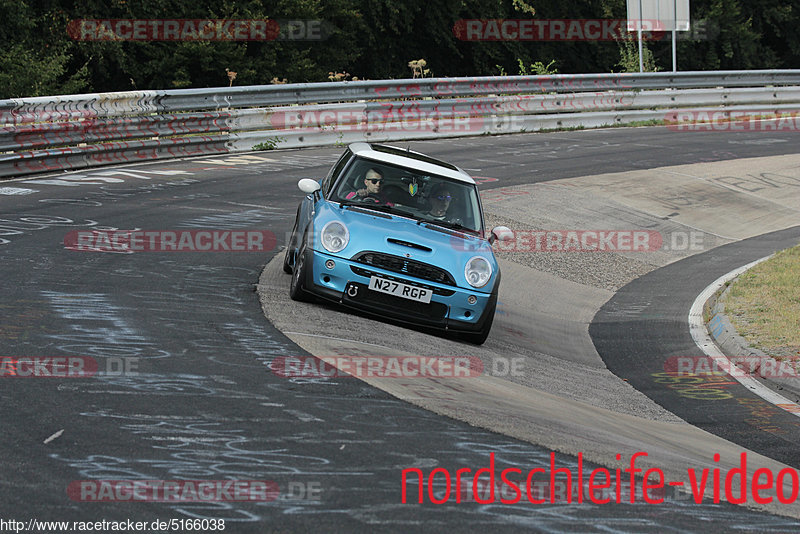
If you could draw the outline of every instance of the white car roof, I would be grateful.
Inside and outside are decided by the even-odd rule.
[[[458,167],[417,152],[387,145],[375,145],[364,142],[349,144],[349,149],[357,156],[372,160],[391,164],[420,171],[427,174],[438,175],[474,185],[475,181],[470,175]]]

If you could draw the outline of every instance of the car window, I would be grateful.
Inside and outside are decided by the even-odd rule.
[[[338,179],[328,198],[333,201],[362,204],[366,207],[373,206],[381,206],[384,211],[389,207],[404,216],[456,228],[462,227],[473,232],[479,232],[483,229],[477,190],[473,184],[461,182],[436,175],[424,174],[415,170],[377,162],[357,157]],[[379,188],[374,185],[375,179],[380,182]]]
[[[321,187],[323,196],[328,197],[328,194],[332,185],[336,181],[336,177],[340,174],[342,170],[352,155],[352,153],[348,148],[331,168],[328,174],[322,182]]]

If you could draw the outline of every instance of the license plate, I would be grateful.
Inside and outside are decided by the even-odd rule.
[[[422,288],[373,276],[370,278],[369,289],[376,291],[411,300],[424,303],[429,303],[433,294],[430,289]]]

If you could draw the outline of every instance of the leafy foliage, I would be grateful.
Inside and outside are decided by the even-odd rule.
[[[528,67],[525,66],[522,60],[518,60],[519,74],[522,75],[549,75],[558,73],[558,69],[554,66],[556,62],[555,60],[550,61],[547,65],[540,61],[535,62]]]
[[[291,83],[327,81],[332,73],[347,73],[353,79],[409,78],[409,61],[425,58],[430,75],[442,77],[484,75],[500,72],[553,72],[572,73],[638,70],[636,42],[625,42],[466,41],[458,38],[454,29],[458,21],[474,19],[625,19],[626,0],[429,0],[425,2],[400,2],[390,0],[139,0],[0,0],[0,14],[6,23],[0,28],[0,98],[91,92],[267,84],[277,79]],[[682,35],[677,45],[680,70],[792,68],[800,64],[800,36],[795,30],[800,20],[800,10],[796,3],[783,0],[691,0],[693,31]],[[326,40],[137,42],[128,41],[75,41],[66,33],[68,22],[81,19],[253,19],[325,21]],[[649,70],[664,69],[672,65],[669,36],[660,41],[648,43],[645,59]]]
[[[24,2],[16,0],[0,0],[0,16],[4,22],[0,29],[0,97],[40,96],[64,93],[79,92],[87,87],[89,74],[86,63],[76,63],[73,58],[73,52],[65,34],[60,36],[53,28],[65,27],[57,10],[34,9]]]

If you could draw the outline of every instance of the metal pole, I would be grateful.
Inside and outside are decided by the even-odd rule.
[[[675,72],[677,71],[676,50],[676,31],[674,28],[672,31],[672,71]]]
[[[672,71],[675,72],[677,71],[676,46],[676,42],[677,14],[677,4],[678,0],[673,0],[674,11],[672,35]]]
[[[642,25],[643,21],[642,16],[643,16],[642,7],[642,0],[639,0],[639,13],[638,36],[638,45],[639,67],[639,73],[643,72],[643,56],[642,33]]]

